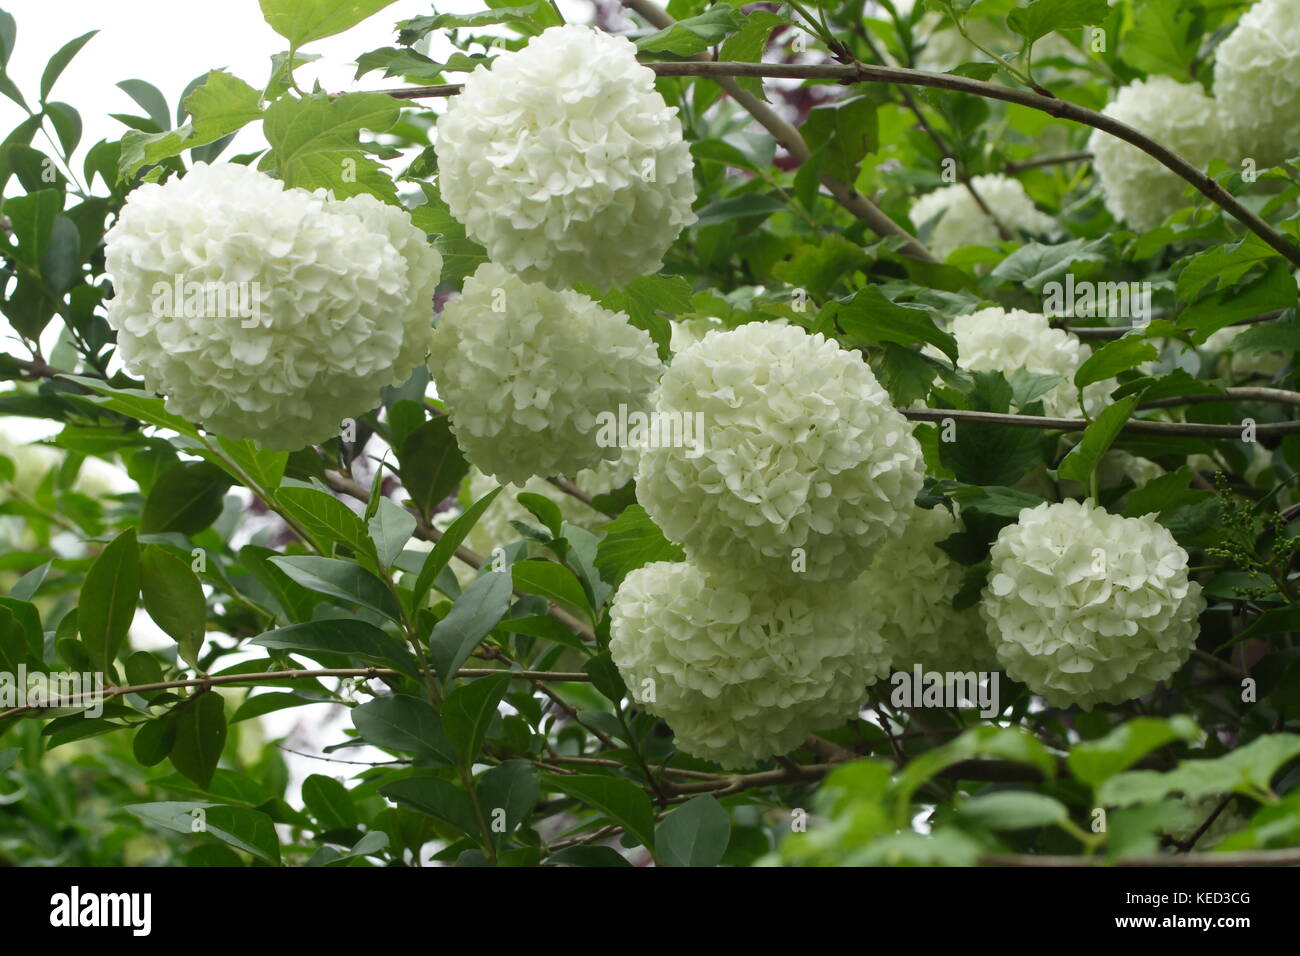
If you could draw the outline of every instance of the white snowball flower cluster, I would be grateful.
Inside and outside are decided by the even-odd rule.
[[[1063,379],[1041,396],[1045,414],[1052,417],[1078,417],[1080,411],[1073,376],[1092,350],[1069,331],[1052,328],[1045,315],[1017,309],[1007,310],[996,306],[954,318],[950,330],[958,344],[958,366],[969,371],[1000,371],[1009,376],[1021,368],[1033,373],[1060,375]],[[1104,408],[1109,394],[1118,384],[1113,378],[1084,387],[1084,399],[1089,415],[1095,415]],[[939,358],[943,353],[928,345],[926,352]]]
[[[951,603],[962,585],[965,569],[937,546],[941,541],[963,529],[961,521],[942,505],[931,509],[916,507],[901,537],[882,544],[873,563],[854,585],[862,591],[870,606],[883,617],[882,633],[889,648],[893,670],[908,670],[918,663],[925,669],[944,671],[982,670],[997,666],[984,623],[975,607],[955,611]]]
[[[1188,555],[1153,515],[1125,519],[1089,503],[1068,500],[1021,511],[1018,522],[1002,529],[990,552],[991,570],[981,606],[997,656],[1008,674],[1056,706],[1078,705],[1088,709],[1100,703],[1119,703],[1146,694],[1171,675],[1190,657],[1198,632],[1198,618],[1205,605],[1199,584],[1188,579]]]
[[[1126,85],[1103,110],[1104,114],[1125,123],[1175,151],[1194,166],[1203,169],[1214,156],[1224,153],[1224,136],[1214,101],[1196,83],[1181,83],[1168,76],[1158,75]],[[1119,220],[1140,231],[1153,229],[1183,206],[1184,180],[1138,148],[1102,130],[1094,130],[1088,141],[1094,167],[1102,187],[1106,208]]]
[[[196,164],[185,177],[163,184],[144,184],[130,194],[119,218],[106,237],[106,269],[116,290],[106,313],[128,372],[142,376],[148,389],[165,395],[167,410],[231,438],[250,438],[271,449],[292,450],[337,435],[341,419],[359,415],[378,405],[382,386],[404,382],[426,355],[434,292],[443,262],[405,212],[364,195],[337,202],[325,193],[285,188],[281,182],[246,166]]]
[[[1255,159],[1260,168],[1271,166],[1300,153],[1300,0],[1261,0],[1248,10],[1215,52],[1214,91],[1223,127],[1243,155]]]
[[[945,259],[955,250],[966,246],[996,244],[1000,238],[996,224],[980,206],[965,184],[959,183],[937,189],[918,198],[909,212],[909,218],[917,229],[938,216],[928,239],[928,246],[938,258]],[[1051,233],[1057,225],[1051,217],[1039,211],[1019,181],[999,173],[972,177],[971,184],[990,211],[1006,227],[1036,235]]]
[[[450,210],[495,261],[523,278],[563,289],[581,281],[605,288],[656,271],[680,230],[696,220],[690,208],[695,198],[692,159],[675,112],[654,88],[655,73],[637,62],[631,41],[585,27],[572,25],[547,29],[520,51],[497,56],[490,67],[478,66],[438,120],[439,186]]]
[[[866,698],[866,688],[888,672],[887,652],[877,621],[853,587],[819,591],[815,596],[751,586],[742,575],[713,574],[686,563],[654,562],[627,575],[611,609],[610,653],[635,700],[671,725],[681,750],[732,769],[795,749],[807,734],[854,718]]]
[[[598,413],[618,414],[619,406],[642,411],[662,367],[650,335],[630,325],[625,314],[610,312],[581,294],[524,281],[490,261],[465,280],[462,295],[445,306],[432,334],[429,366],[439,394],[446,403],[458,444],[472,464],[503,482],[521,483],[534,476],[568,475],[621,456],[619,447],[601,447],[597,442]]]
[[[703,415],[704,447],[643,447],[637,473],[638,499],[668,538],[681,544],[693,561],[710,568],[748,570],[789,582],[848,581],[867,567],[881,542],[902,532],[923,479],[922,454],[906,420],[897,411],[865,362],[833,341],[799,328],[758,322],[725,332],[714,331],[674,357],[653,401],[657,412]]]

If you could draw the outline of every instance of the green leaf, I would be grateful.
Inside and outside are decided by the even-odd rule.
[[[725,853],[730,840],[730,820],[727,813],[713,796],[705,794],[691,799],[665,817],[656,828],[655,843],[659,865],[671,867],[716,867]]]
[[[214,70],[184,100],[183,107],[190,114],[191,122],[177,128],[154,133],[131,130],[124,135],[118,162],[118,177],[121,182],[129,181],[142,166],[156,164],[186,150],[206,145],[237,131],[250,122],[261,118],[261,93],[237,77],[220,70]]]
[[[768,44],[772,32],[777,26],[791,23],[787,18],[765,10],[756,9],[744,17],[739,31],[726,39],[721,48],[719,58],[726,62],[760,62]],[[735,77],[737,84],[752,95],[766,101],[762,80],[756,77]]]
[[[585,591],[575,575],[565,566],[547,561],[526,560],[510,565],[510,573],[513,579],[514,587],[524,593],[538,595],[567,605],[591,618],[593,613]]]
[[[612,821],[624,827],[629,834],[635,837],[648,849],[654,849],[654,815],[649,796],[639,787],[625,779],[608,776],[586,775],[549,775],[544,778],[546,788],[562,792],[597,810]]]
[[[176,770],[203,789],[209,786],[223,750],[227,734],[223,697],[214,692],[207,692],[190,699],[178,706],[174,712],[175,726],[175,738],[169,757]]]
[[[1175,471],[1161,475],[1129,493],[1125,500],[1124,516],[1129,517],[1139,517],[1152,513],[1161,514],[1182,506],[1201,502],[1213,497],[1213,492],[1203,488],[1190,487],[1194,477],[1190,467],[1183,465]]]
[[[1146,0],[1133,8],[1134,25],[1120,37],[1120,58],[1129,66],[1143,73],[1163,73],[1184,81],[1189,76],[1200,46],[1199,32],[1194,25],[1203,19],[1179,0]]]
[[[145,110],[148,116],[160,130],[167,130],[172,126],[169,108],[165,98],[161,92],[150,83],[137,79],[127,79],[114,84],[120,89],[125,92],[139,105]]]
[[[51,57],[46,66],[42,75],[40,85],[40,100],[46,101],[56,81],[82,47],[100,31],[92,30],[66,43]]]
[[[1076,480],[1087,487],[1094,470],[1121,431],[1137,404],[1137,396],[1129,396],[1106,407],[1084,431],[1082,439],[1066,456],[1058,468],[1058,477]]]
[[[1131,771],[1115,775],[1105,780],[1097,790],[1097,801],[1107,806],[1127,806],[1158,801],[1173,793],[1180,793],[1189,800],[1235,792],[1257,797],[1268,790],[1272,778],[1279,768],[1300,753],[1300,734],[1277,733],[1262,736],[1217,759],[1185,760],[1175,769],[1165,773],[1153,771]]]
[[[688,312],[691,308],[691,284],[681,276],[650,275],[639,277],[621,287],[615,287],[602,296],[593,288],[590,293],[602,306],[611,311],[625,313],[631,325],[647,332],[655,343],[661,359],[667,359],[670,354],[671,323],[665,316]]]
[[[1278,254],[1260,238],[1251,233],[1238,240],[1216,246],[1183,260],[1185,264],[1178,276],[1175,287],[1177,301],[1188,303],[1195,302],[1208,287],[1226,289],[1236,285],[1253,268],[1260,263],[1278,258]]]
[[[135,613],[140,584],[139,553],[135,530],[128,528],[116,537],[96,558],[87,572],[80,593],[78,621],[83,643],[96,670],[107,672],[126,636]]]
[[[1291,309],[1297,305],[1297,285],[1288,263],[1280,258],[1275,258],[1261,277],[1245,284],[1220,290],[1199,300],[1182,311],[1178,318],[1178,327],[1192,331],[1193,343],[1202,344],[1216,330],[1246,318],[1276,309]]]
[[[324,545],[323,551],[335,546],[343,546],[361,555],[375,557],[375,549],[362,519],[345,504],[331,494],[314,488],[291,486],[282,488],[275,495],[276,500],[287,514],[301,524],[317,543]]]
[[[1075,263],[1086,261],[1104,262],[1107,258],[1103,251],[1109,247],[1109,239],[1103,238],[1094,240],[1077,239],[1053,245],[1030,242],[1016,250],[991,271],[990,276],[1009,282],[1018,282],[1033,293],[1042,290],[1048,294],[1048,305],[1045,309],[1061,315],[1066,304],[1062,301],[1060,309],[1050,305],[1052,292],[1062,296],[1064,289],[1044,290],[1046,284],[1067,274]]]
[[[270,493],[280,487],[289,458],[289,453],[268,451],[249,439],[236,440],[218,436],[218,445],[233,464],[263,491]],[[212,463],[225,467],[225,462],[218,456],[211,456]],[[244,478],[238,474],[231,475],[243,484]]]
[[[1015,32],[1032,42],[1054,31],[1063,31],[1102,22],[1110,12],[1107,0],[1034,0],[1026,6],[1012,10],[1007,16],[1007,25]]]
[[[391,695],[377,698],[352,709],[352,721],[359,735],[369,743],[387,750],[439,759],[449,763],[454,762],[455,753],[445,732],[439,714],[425,701],[408,695]]]
[[[366,607],[397,621],[401,621],[401,610],[391,590],[376,576],[350,561],[316,556],[280,556],[268,559],[297,583],[311,590]]]
[[[855,294],[850,301],[839,303],[834,316],[846,334],[867,342],[890,342],[905,346],[920,344],[933,345],[955,363],[958,357],[958,346],[953,336],[937,327],[926,309],[899,305],[886,298],[874,284]]]
[[[53,220],[49,239],[40,257],[40,272],[47,288],[56,296],[62,296],[78,277],[81,260],[80,250],[81,242],[80,234],[74,221],[65,215],[58,215]]]
[[[302,785],[302,794],[304,805],[324,831],[354,829],[359,822],[356,810],[346,786],[333,778],[315,774],[306,777]]]
[[[481,573],[455,601],[447,615],[434,626],[429,638],[430,659],[444,686],[449,686],[454,679],[456,672],[476,647],[491,631],[506,613],[512,594],[511,575],[503,570]]]
[[[98,379],[79,376],[65,375],[61,377],[70,380],[97,394],[71,396],[76,399],[96,407],[118,412],[148,424],[175,431],[184,436],[197,439],[200,433],[194,426],[179,416],[166,412],[163,400],[141,390],[115,388]],[[5,209],[12,217],[12,206],[18,199],[5,201]]]
[[[373,625],[360,620],[338,619],[326,619],[293,625],[268,632],[252,639],[250,643],[268,648],[295,651],[310,657],[316,654],[337,655],[358,659],[367,664],[390,667],[419,682],[423,679],[415,659],[402,643]]]
[[[455,492],[469,467],[452,434],[448,416],[438,416],[422,425],[409,435],[402,444],[399,454],[402,482],[420,513],[429,516],[439,503]]]
[[[563,22],[553,6],[543,0],[521,5],[507,5],[495,0],[487,5],[493,9],[465,14],[445,13],[415,18],[400,23],[399,43],[409,46],[435,30],[474,28],[507,22],[529,36],[539,33],[546,27],[559,25]]]
[[[140,553],[140,579],[144,607],[154,622],[178,644],[181,657],[196,668],[205,636],[207,607],[201,584],[186,562],[157,545],[150,544],[143,547]]]
[[[267,107],[263,128],[273,150],[262,165],[275,168],[287,186],[310,189],[325,188],[341,199],[367,192],[386,202],[396,203],[396,188],[382,166],[367,155],[360,145],[359,134],[363,128],[379,134],[397,123],[401,103],[384,93],[351,93],[336,97],[323,93],[314,93],[301,99],[285,97]]]
[[[868,97],[862,96],[812,108],[803,124],[802,131],[811,150],[822,150],[822,172],[850,184],[856,179],[863,159],[879,148],[879,127],[876,103]]]
[[[209,527],[221,514],[226,491],[232,482],[223,470],[207,462],[176,462],[160,475],[150,492],[143,507],[140,522],[141,533],[147,534],[171,532],[193,535]]]
[[[1011,486],[1046,459],[1043,435],[1030,429],[968,421],[956,421],[954,425],[954,441],[938,441],[940,462],[954,473],[957,479],[967,484]]]
[[[489,820],[493,820],[498,811],[503,818],[504,832],[497,835],[501,843],[521,823],[536,804],[540,794],[540,787],[536,770],[527,760],[511,759],[489,769],[476,779],[475,785],[480,804]]]
[[[665,28],[636,41],[637,51],[673,54],[682,57],[689,57],[702,52],[719,43],[742,24],[741,15],[729,5],[720,3],[709,8],[700,15],[679,20]]]
[[[602,579],[615,586],[620,584],[629,572],[657,561],[684,561],[685,555],[681,548],[667,540],[662,531],[638,503],[627,507],[619,517],[605,527],[605,535],[598,546],[595,564]]]
[[[1126,769],[1153,750],[1175,741],[1194,742],[1204,736],[1194,720],[1183,714],[1167,718],[1137,717],[1120,724],[1103,738],[1074,744],[1067,758],[1067,766],[1075,778],[1094,788],[1116,774]]]
[[[269,26],[296,47],[343,32],[391,5],[396,0],[259,0],[263,16]]]
[[[377,511],[368,524],[371,539],[374,544],[379,561],[385,568],[390,567],[403,551],[404,547],[416,530],[417,522],[416,518],[403,508],[386,498],[381,498],[379,502]]]
[[[137,731],[133,740],[133,753],[136,759],[142,766],[151,767],[160,763],[169,756],[176,740],[176,723],[174,713],[169,713],[143,724]]]
[[[280,865],[280,851],[274,823],[267,814],[250,808],[206,803],[180,802],[160,802],[125,806],[125,809],[148,823],[188,836],[196,832],[206,832],[235,848],[247,852],[272,865]]]
[[[1039,793],[1015,791],[1005,791],[974,797],[959,804],[957,811],[959,816],[979,826],[994,830],[1014,830],[1053,825],[1068,820],[1069,814],[1064,804],[1052,797]]]
[[[412,600],[414,608],[421,606],[424,598],[436,578],[444,569],[482,514],[491,504],[502,489],[498,487],[482,497],[470,507],[450,525],[429,553],[417,577]]]
[[[473,273],[487,258],[486,252],[479,244],[468,238],[464,226],[455,219],[441,197],[436,185],[422,180],[419,184],[426,201],[411,210],[412,220],[416,227],[428,234],[436,236],[433,245],[443,258],[443,268],[439,283],[459,290],[465,277]]]
[[[480,836],[478,821],[468,794],[448,781],[430,774],[400,779],[380,787],[380,793],[391,800],[406,805],[419,812],[433,816],[455,827],[465,834],[477,840]]]
[[[447,697],[442,709],[443,727],[459,758],[461,766],[469,767],[476,761],[492,721],[497,714],[497,708],[511,680],[509,673],[498,676],[477,678],[454,689]]]
[[[1135,335],[1128,335],[1107,344],[1094,352],[1080,366],[1073,377],[1075,386],[1081,389],[1090,384],[1114,377],[1120,372],[1133,368],[1143,362],[1158,359],[1158,352],[1152,344]]]
[[[855,271],[868,268],[869,259],[861,247],[840,235],[831,233],[814,242],[798,245],[790,259],[775,263],[771,271],[774,276],[818,298],[825,296],[839,282],[848,282]]]
[[[604,650],[588,659],[582,667],[591,678],[593,686],[612,702],[618,705],[627,694],[627,689],[621,675],[613,661],[608,650]]]
[[[285,693],[273,692],[256,694],[245,699],[228,721],[232,724],[282,710],[321,702],[289,692]]]

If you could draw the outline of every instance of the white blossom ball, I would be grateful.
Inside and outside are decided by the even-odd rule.
[[[424,358],[442,260],[404,210],[362,195],[338,202],[324,193],[293,189],[256,170],[238,164],[199,165],[179,180],[141,186],[130,194],[118,220],[106,237],[106,268],[116,290],[106,313],[127,371],[143,377],[146,387],[165,396],[167,410],[225,436],[252,439],[269,449],[292,450],[338,435],[341,419],[361,415],[379,404],[381,387],[403,383]]]
[[[937,189],[918,198],[909,212],[909,217],[915,228],[919,229],[932,220],[936,220],[927,242],[928,247],[939,259],[945,259],[954,251],[965,246],[995,244],[1000,238],[997,225],[980,206],[966,185],[959,183]],[[1055,219],[1038,210],[1020,182],[1001,174],[990,174],[972,177],[971,184],[990,211],[1006,228],[1036,235],[1052,233],[1056,227]]]
[[[642,447],[637,474],[637,498],[669,539],[682,545],[693,562],[713,568],[749,570],[791,583],[852,579],[867,567],[880,544],[902,532],[923,479],[923,457],[910,427],[860,356],[800,327],[759,322],[709,334],[675,356],[654,397],[655,413],[702,424],[702,440],[689,446]]]
[[[901,537],[882,544],[873,563],[854,585],[883,619],[882,632],[888,646],[894,670],[907,670],[918,664],[925,670],[954,671],[985,670],[997,665],[983,620],[974,606],[960,610],[953,609],[953,600],[963,584],[965,569],[937,545],[963,528],[961,520],[941,505],[932,509],[916,508]]]
[[[1262,0],[1250,7],[1215,51],[1214,92],[1224,130],[1243,155],[1254,159],[1261,168],[1271,166],[1300,153],[1300,0]]]
[[[1102,112],[1132,127],[1169,148],[1202,171],[1214,156],[1224,154],[1224,136],[1213,100],[1195,83],[1181,83],[1168,76],[1158,75],[1124,86]],[[1102,188],[1106,207],[1115,218],[1140,231],[1153,229],[1182,207],[1184,191],[1188,184],[1179,176],[1136,147],[1104,131],[1094,130],[1088,141],[1095,170]]]
[[[953,319],[950,330],[958,345],[958,366],[969,371],[1000,371],[1009,377],[1019,369],[1038,374],[1058,375],[1063,379],[1040,396],[1046,416],[1053,417],[1078,417],[1080,412],[1076,389],[1073,383],[1074,374],[1091,353],[1091,349],[1070,331],[1053,328],[1045,315],[1017,309],[990,307]],[[1089,414],[1094,416],[1106,406],[1108,394],[1118,385],[1113,378],[1085,386],[1084,399]],[[943,354],[929,345],[925,351],[938,357]]]
[[[695,221],[693,163],[677,114],[654,88],[655,73],[637,62],[633,43],[582,25],[548,28],[519,51],[498,56],[490,66],[477,67],[437,121],[440,190],[453,215],[487,251],[490,258],[525,279],[563,288],[582,282],[605,288],[657,271],[669,246],[684,227]]]
[[[889,662],[877,619],[854,589],[832,586],[816,589],[783,591],[757,586],[735,573],[709,574],[687,563],[657,562],[631,572],[622,583],[611,608],[610,653],[634,700],[672,726],[680,750],[730,768],[752,765],[755,761],[783,754],[799,746],[808,733],[833,727],[857,716],[870,685],[887,674]]]
[[[520,484],[530,477],[566,476],[621,456],[619,445],[601,445],[598,429],[601,414],[618,417],[621,404],[628,412],[643,411],[662,367],[650,335],[630,325],[625,314],[608,311],[584,295],[522,280],[490,261],[466,279],[462,294],[444,307],[432,334],[429,366],[440,397],[446,402],[457,443],[471,463],[502,482]]]
[[[1199,584],[1188,579],[1188,554],[1152,515],[1132,519],[1111,514],[1089,502],[1069,500],[1022,510],[1018,522],[1003,529],[990,550],[991,568],[981,607],[996,654],[1007,673],[1055,706],[1117,704],[1148,693],[1178,670],[1191,654],[1199,631],[1198,617],[1206,605]]]

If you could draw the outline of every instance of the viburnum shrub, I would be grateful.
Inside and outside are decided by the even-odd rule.
[[[174,101],[140,79],[118,85],[138,106],[121,138],[83,145],[81,113],[52,96],[87,34],[55,53],[37,85],[8,71],[20,24],[0,11],[0,91],[26,113],[0,145],[6,351],[0,365],[0,864],[672,866],[1300,862],[1299,401],[1300,139],[1295,2],[886,2],[595,4],[589,23],[565,23],[553,3],[421,16],[398,23],[395,44],[356,56],[361,92],[329,89],[314,76],[312,48],[387,4],[259,0],[284,49],[264,82],[212,69]]]

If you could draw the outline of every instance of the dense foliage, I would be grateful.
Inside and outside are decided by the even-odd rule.
[[[0,414],[48,437],[0,441],[0,863],[231,865],[962,865],[1072,854],[1080,864],[1236,851],[1241,862],[1295,861],[1300,841],[1300,533],[1297,279],[1300,262],[1297,1],[972,0],[594,3],[595,32],[568,25],[546,0],[398,23],[393,46],[357,53],[357,76],[393,78],[388,93],[302,89],[312,44],[383,12],[387,0],[260,0],[285,48],[262,78],[212,70],[168,95],[137,79],[118,84],[139,106],[121,139],[83,146],[78,109],[54,98],[60,75],[93,32],[59,49],[37,83],[7,72],[17,24],[0,10],[0,91],[28,114],[0,145],[4,332]],[[685,435],[595,436],[667,412]],[[269,147],[232,156],[230,142],[247,126]]]

